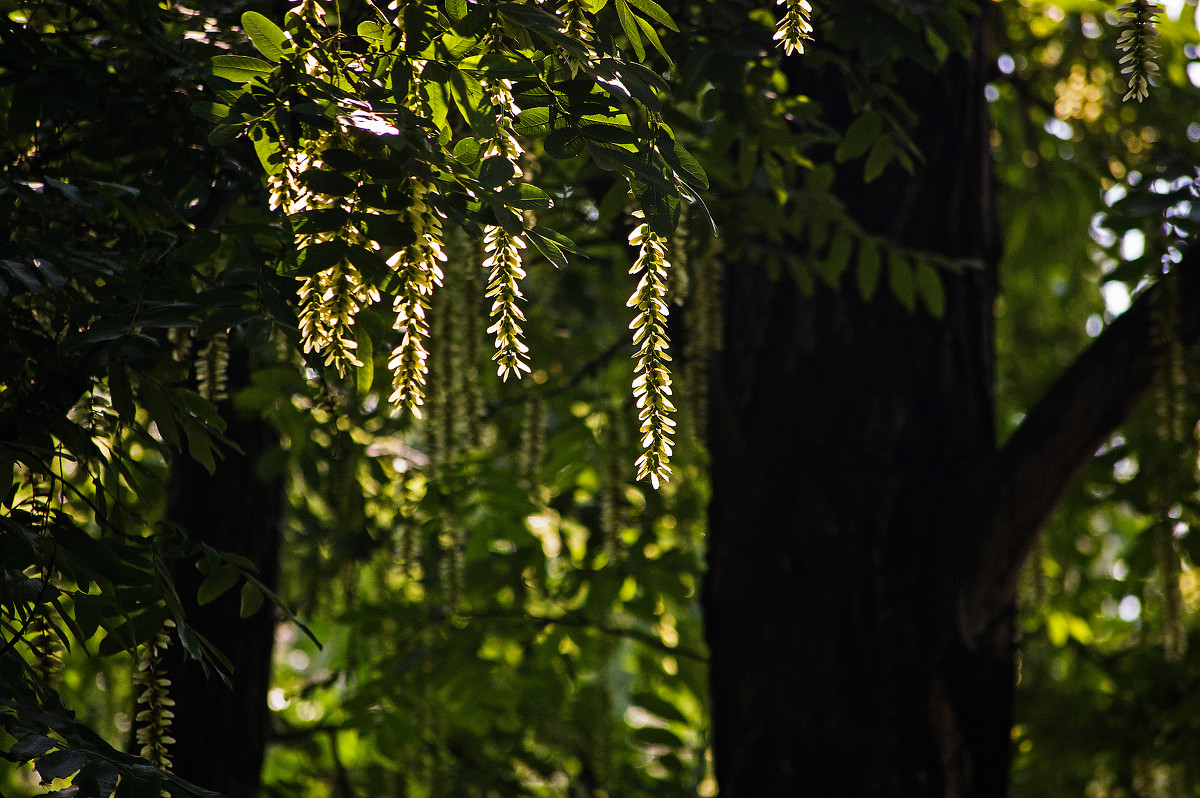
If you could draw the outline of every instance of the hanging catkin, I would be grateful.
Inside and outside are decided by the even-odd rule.
[[[210,402],[215,403],[227,398],[227,374],[229,359],[227,336],[224,332],[216,334],[210,339],[199,353],[195,363],[195,369],[199,393]]]
[[[170,708],[176,704],[169,696],[170,681],[162,664],[162,654],[169,645],[168,629],[174,627],[174,622],[168,619],[153,640],[142,647],[139,658],[138,669],[134,677],[139,709],[135,717],[137,742],[141,745],[140,754],[153,765],[162,770],[169,770],[172,764],[168,754],[168,747],[177,741],[169,735],[169,730],[174,714]]]

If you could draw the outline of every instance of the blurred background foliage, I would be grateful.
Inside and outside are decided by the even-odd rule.
[[[285,243],[248,141],[210,141],[211,125],[192,114],[209,56],[251,52],[237,22],[247,9],[279,18],[282,7],[265,3],[1,2],[0,121],[4,127],[0,203],[8,231],[0,245],[0,459],[11,474],[0,543],[5,578],[1,710],[0,792],[26,796],[75,783],[107,796],[120,772],[125,795],[197,792],[119,752],[134,751],[136,653],[172,618],[174,640],[164,657],[202,659],[217,681],[227,669],[172,590],[171,568],[199,569],[201,604],[227,592],[245,617],[273,612],[275,633],[262,794],[295,796],[712,795],[704,644],[698,611],[707,489],[703,446],[705,361],[713,345],[717,266],[752,254],[812,285],[854,265],[821,243],[847,230],[859,254],[888,242],[866,240],[829,193],[833,162],[865,156],[867,169],[900,168],[913,157],[890,122],[860,142],[831,126],[808,98],[791,95],[771,40],[774,17],[752,3],[663,3],[688,35],[661,33],[671,64],[652,50],[646,61],[671,79],[676,95],[663,114],[707,170],[719,239],[694,208],[679,243],[673,324],[681,414],[672,481],[656,492],[632,479],[638,444],[630,384],[625,184],[589,163],[531,155],[530,168],[560,201],[538,221],[569,234],[588,258],[561,270],[535,259],[525,284],[533,372],[522,383],[501,383],[478,354],[479,404],[473,406],[449,345],[432,354],[448,409],[425,425],[386,407],[386,378],[342,378],[298,357],[293,280],[275,273]],[[1113,6],[1102,2],[1005,0],[994,5],[993,145],[1005,250],[998,328],[999,430],[1006,436],[1050,381],[1154,278],[1188,234],[1187,185],[1200,158],[1200,12],[1193,0],[1169,2],[1161,24],[1161,81],[1143,104],[1122,104]],[[1167,796],[1200,794],[1200,659],[1193,652],[1200,583],[1197,577],[1195,401],[1182,401],[1185,436],[1163,435],[1164,396],[1142,408],[1095,458],[1047,529],[1024,592],[1013,788],[1015,796]],[[214,549],[170,520],[169,470],[182,457],[284,486],[279,584],[239,555]],[[887,94],[883,75],[899,53],[935,59],[954,46],[914,21],[936,3],[862,2],[867,13],[816,7],[816,41],[803,58],[843,69],[851,92]],[[274,438],[250,463],[223,436],[232,418],[266,420]],[[475,245],[451,240],[450,284],[469,284]],[[1166,513],[1182,565],[1173,571],[1154,536]],[[438,421],[460,425],[450,446],[432,463]],[[1183,617],[1169,619],[1164,577],[1178,583]],[[366,309],[357,323],[385,337],[391,320]],[[447,331],[466,322],[435,305],[431,324]],[[221,357],[234,360],[226,386],[205,368]],[[1174,624],[1184,629],[1189,652],[1163,645]],[[844,63],[855,46],[879,57]],[[878,21],[896,23],[881,45]]]

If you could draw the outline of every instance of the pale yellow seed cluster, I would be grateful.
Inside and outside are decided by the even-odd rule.
[[[629,237],[629,244],[640,247],[640,254],[629,273],[642,275],[639,284],[627,304],[638,312],[630,327],[634,331],[633,342],[637,350],[633,392],[639,411],[642,454],[636,463],[639,480],[648,477],[655,488],[670,477],[669,459],[672,453],[672,436],[675,423],[671,417],[674,407],[671,401],[671,378],[667,364],[671,359],[668,353],[667,320],[669,312],[666,302],[669,264],[666,258],[667,242],[644,222],[636,227]]]
[[[412,182],[412,202],[407,212],[408,220],[416,234],[416,242],[391,255],[387,263],[400,274],[401,280],[393,305],[396,317],[392,327],[401,334],[401,340],[391,354],[389,367],[393,374],[393,392],[389,399],[393,404],[407,408],[417,417],[421,417],[420,408],[424,401],[428,354],[426,344],[429,334],[426,313],[433,290],[442,285],[444,277],[441,264],[448,260],[443,248],[441,220],[425,199],[431,188],[415,178]]]
[[[527,245],[520,233],[511,233],[496,225],[488,225],[484,234],[484,268],[488,270],[489,278],[486,295],[493,300],[490,313],[494,323],[486,331],[495,335],[495,353],[492,359],[498,364],[497,373],[504,381],[512,374],[519,379],[523,372],[529,372],[528,348],[521,339],[524,316],[517,303],[523,297],[518,282],[525,277],[521,252]],[[519,111],[511,93],[511,81],[497,80],[487,82],[489,98],[495,113],[498,134],[486,144],[485,157],[501,156],[508,162],[515,178],[521,175],[520,156],[524,152],[513,131],[513,120]]]
[[[773,39],[779,41],[788,55],[795,53],[804,54],[804,42],[812,38],[813,27],[811,23],[812,5],[806,0],[777,0],[778,5],[786,5],[784,16],[779,20]]]
[[[208,342],[200,352],[195,364],[197,382],[200,394],[210,402],[215,403],[227,398],[227,374],[229,359],[229,353],[226,333],[217,333]]]
[[[359,271],[344,257],[323,270],[300,278],[299,301],[300,306],[299,321],[302,345],[305,352],[324,353],[324,362],[343,375],[349,366],[363,366],[356,353],[357,346],[352,331],[355,316],[362,308],[379,300],[379,290],[365,283]],[[304,150],[294,151],[285,148],[286,158],[284,168],[268,179],[271,209],[282,209],[289,217],[306,211],[343,210],[350,214],[354,209],[354,199],[347,197],[328,197],[309,190],[299,180],[306,169],[323,167],[319,153],[342,142],[343,130],[307,141]],[[342,241],[376,250],[380,247],[366,237],[348,220],[340,230],[318,233],[296,233],[294,244],[302,258],[307,248],[335,241]]]
[[[172,764],[167,752],[170,745],[177,741],[168,733],[174,714],[171,709],[175,704],[169,695],[170,682],[162,666],[162,653],[169,645],[168,629],[174,626],[174,622],[168,620],[152,642],[143,646],[139,659],[138,670],[134,677],[135,686],[140,689],[137,698],[138,705],[142,707],[135,716],[135,721],[138,725],[136,736],[137,741],[141,746],[140,755],[160,770],[169,770]]]
[[[483,157],[502,156],[509,162],[513,169],[514,177],[521,174],[519,160],[524,151],[516,137],[513,126],[513,120],[520,112],[511,92],[512,84],[510,80],[490,80],[485,83],[491,105],[496,115],[497,135],[487,142]]]
[[[590,4],[587,0],[565,0],[558,6],[557,14],[564,24],[563,34],[585,44],[595,40],[595,30],[587,14]]]
[[[1156,80],[1159,68],[1153,60],[1156,54],[1154,43],[1159,34],[1155,27],[1155,19],[1162,9],[1152,0],[1134,0],[1118,7],[1118,11],[1123,15],[1120,25],[1122,32],[1118,39],[1117,47],[1126,54],[1118,62],[1125,67],[1120,71],[1128,76],[1128,91],[1122,100],[1136,99],[1140,102],[1149,96],[1149,88]]]
[[[506,380],[511,373],[520,378],[523,372],[529,372],[528,348],[521,340],[521,323],[524,317],[517,303],[523,297],[518,282],[526,275],[522,265],[521,250],[527,246],[520,236],[511,234],[496,226],[488,226],[484,239],[485,260],[483,265],[489,272],[488,297],[493,299],[490,313],[495,321],[486,331],[495,335],[495,353],[492,358],[498,365],[497,374]]]

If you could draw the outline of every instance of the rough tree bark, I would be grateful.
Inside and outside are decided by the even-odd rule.
[[[269,712],[266,700],[269,683],[275,619],[269,602],[249,619],[239,619],[239,590],[233,589],[204,607],[196,603],[197,590],[203,577],[189,560],[175,571],[175,585],[186,610],[188,622],[231,661],[231,688],[215,675],[207,676],[196,661],[179,656],[170,659],[171,696],[176,703],[172,735],[177,741],[170,749],[176,775],[231,798],[253,798],[258,795],[260,776],[269,730]],[[244,456],[229,453],[212,474],[182,451],[172,465],[169,518],[183,527],[191,540],[250,558],[258,567],[260,580],[273,588],[277,579],[283,491],[280,481],[261,482],[253,471],[259,455],[275,443],[275,433],[262,418],[240,418],[228,401],[218,405],[227,424],[226,436],[243,450]],[[231,365],[230,382],[234,386],[248,382],[247,369]]]
[[[715,766],[723,797],[812,796],[822,798],[999,798],[1007,793],[1014,676],[1013,620],[1016,576],[1044,521],[1075,474],[1154,382],[1149,293],[1106,331],[1047,394],[1004,448],[997,451],[994,428],[992,320],[997,258],[987,137],[985,19],[976,19],[973,56],[952,60],[937,74],[901,68],[898,90],[921,118],[914,136],[926,158],[913,177],[894,167],[869,187],[840,175],[841,198],[866,228],[909,246],[979,261],[985,268],[944,275],[948,310],[941,321],[902,309],[885,288],[864,304],[849,277],[842,289],[803,297],[788,277],[774,282],[752,264],[730,264],[725,275],[725,347],[713,375],[709,436],[712,464],[708,574],[703,599],[711,662]],[[1190,344],[1199,334],[1200,254],[1192,253],[1181,268],[1182,337]],[[837,108],[840,82],[821,79],[805,87],[824,108]]]

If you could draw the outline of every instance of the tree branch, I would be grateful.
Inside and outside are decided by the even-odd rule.
[[[1007,443],[983,469],[970,477],[950,518],[981,518],[982,535],[969,541],[974,547],[960,597],[960,622],[966,641],[977,639],[1013,599],[1021,568],[1044,525],[1070,484],[1115,428],[1122,423],[1155,383],[1157,370],[1153,339],[1154,307],[1164,287],[1160,284],[1145,292],[1124,314],[1117,318],[1059,378],[1033,408]],[[1177,267],[1179,336],[1185,348],[1200,340],[1200,248],[1193,247]]]

